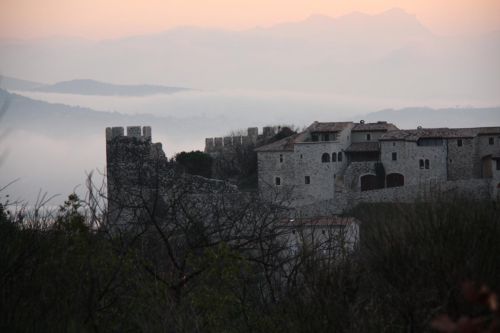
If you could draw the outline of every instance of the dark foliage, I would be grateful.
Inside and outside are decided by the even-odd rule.
[[[229,220],[237,221],[245,216],[245,223],[233,226],[254,226],[230,241],[211,242],[209,233],[218,231],[196,223],[210,217],[185,210],[190,219],[188,224],[178,225],[184,237],[172,236],[172,227],[160,228],[161,236],[154,232],[142,234],[109,234],[90,228],[82,214],[82,202],[75,196],[70,196],[50,225],[26,225],[0,207],[0,332],[50,332],[134,332],[138,331],[175,332],[431,332],[431,322],[438,322],[435,327],[445,331],[464,318],[490,318],[484,307],[497,311],[489,300],[500,288],[500,215],[498,203],[485,202],[472,204],[468,201],[403,204],[363,205],[352,212],[363,222],[360,247],[351,255],[325,259],[321,254],[305,248],[292,259],[283,257],[271,224],[258,224],[269,215],[270,206],[249,202],[244,214],[230,213]],[[462,286],[465,281],[474,281],[490,289],[469,289],[464,300]],[[171,255],[176,257],[177,268],[168,263]]]
[[[203,152],[199,151],[193,151],[189,152],[184,152],[178,153],[175,157],[175,161],[182,166],[183,166],[186,172],[192,175],[197,175],[202,176],[208,178],[212,178],[212,166],[213,160],[211,156]]]

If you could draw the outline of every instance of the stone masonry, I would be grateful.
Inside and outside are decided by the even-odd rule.
[[[289,201],[294,208],[307,207],[323,208],[339,214],[350,207],[349,202],[384,202],[397,201],[398,196],[403,199],[423,197],[433,190],[441,192],[450,190],[467,195],[472,199],[484,199],[486,192],[488,197],[494,199],[499,196],[500,180],[500,127],[466,128],[420,128],[409,130],[400,130],[394,125],[383,121],[368,123],[362,121],[358,123],[350,122],[324,123],[314,122],[303,132],[256,149],[258,156],[259,190],[269,198]]]

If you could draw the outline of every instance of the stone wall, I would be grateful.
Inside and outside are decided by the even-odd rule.
[[[263,127],[261,136],[259,135],[259,131],[257,127],[251,127],[247,129],[247,135],[241,135],[221,137],[209,138],[205,138],[205,153],[215,153],[223,151],[239,145],[248,145],[257,143],[258,140],[267,139],[273,137],[279,131],[278,127],[266,126],[268,127]]]
[[[474,161],[477,159],[476,146],[475,142],[473,138],[460,138],[456,139],[451,139],[447,140],[447,154],[448,180],[457,180],[464,179],[479,178],[475,171]],[[460,141],[461,147],[459,144]]]
[[[381,161],[384,166],[386,175],[393,173],[398,173],[403,175],[405,180],[405,185],[412,185],[419,184],[423,182],[431,180],[438,181],[447,181],[447,165],[446,161],[447,151],[446,142],[439,146],[418,146],[416,142],[404,141],[381,141]],[[429,169],[420,166],[420,160],[429,160]],[[397,153],[397,160],[392,159],[392,153]]]
[[[278,196],[280,200],[288,200],[288,198],[293,197],[300,200],[302,197],[297,190],[295,172],[295,167],[296,163],[293,152],[259,152],[258,157],[258,171],[260,169],[258,183],[260,192],[268,198],[274,198]],[[276,178],[279,177],[280,181],[279,185],[276,184]]]
[[[495,181],[484,179],[470,179],[468,180],[463,180],[439,182],[429,181],[414,185],[359,192],[350,191],[341,193],[335,193],[334,199],[318,201],[311,204],[303,205],[294,207],[297,215],[304,217],[324,216],[336,214],[342,214],[361,203],[409,203],[417,201],[429,202],[437,199],[452,200],[458,196],[462,196],[474,200],[495,200],[498,194],[493,187]],[[499,173],[499,182],[500,180],[500,171]]]
[[[188,175],[177,170],[167,159],[160,143],[152,143],[151,128],[134,126],[127,128],[127,135],[122,127],[106,128],[106,143],[108,202],[108,222],[116,230],[127,230],[144,227],[142,223],[151,219],[153,214],[159,219],[164,218],[169,208],[169,201],[178,196],[188,196],[204,204],[213,203],[212,196],[228,193],[232,195],[238,191],[236,187],[223,181]]]

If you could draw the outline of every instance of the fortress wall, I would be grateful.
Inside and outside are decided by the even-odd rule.
[[[219,151],[225,147],[230,147],[242,145],[247,145],[254,144],[258,141],[259,137],[259,129],[256,127],[251,127],[247,129],[247,135],[241,136],[233,136],[209,138],[205,138],[205,152],[209,153]],[[265,127],[265,130],[268,136],[273,136],[275,131],[273,127]]]
[[[447,181],[442,183],[431,181],[422,184],[368,191],[335,193],[334,199],[318,201],[311,204],[297,205],[295,209],[297,215],[304,217],[323,216],[334,214],[341,214],[361,203],[409,203],[417,201],[429,202],[437,199],[452,200],[458,196],[462,196],[476,200],[494,200],[499,193],[493,188],[494,182],[487,179],[471,179],[467,180]],[[498,179],[500,180],[500,170]]]
[[[127,126],[126,129],[126,135],[124,127],[108,127],[105,129],[106,141],[108,142],[118,137],[127,137],[140,139],[145,140],[151,140],[152,135],[152,131],[150,126],[145,126],[141,128],[140,126]]]

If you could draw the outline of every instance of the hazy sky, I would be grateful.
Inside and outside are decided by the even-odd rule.
[[[416,16],[426,26],[436,33],[441,35],[472,34],[496,30],[500,30],[500,0],[304,0],[0,0],[0,38],[40,38],[52,36],[75,36],[96,39],[112,38],[130,35],[162,31],[173,27],[185,25],[242,29],[258,26],[267,26],[286,21],[300,20],[312,14],[322,14],[335,17],[354,11],[375,14],[395,7],[399,7]]]

